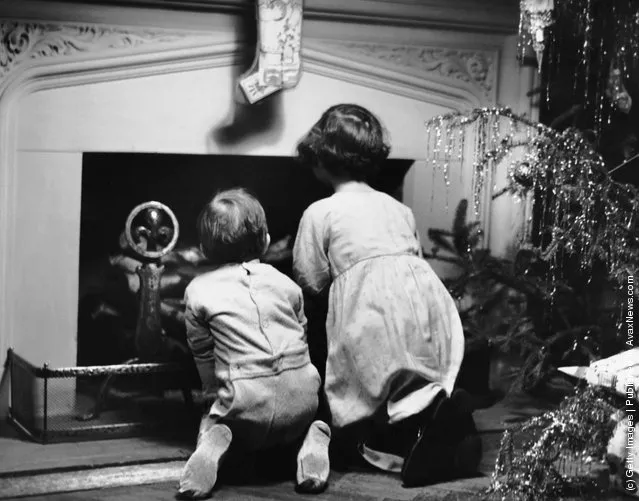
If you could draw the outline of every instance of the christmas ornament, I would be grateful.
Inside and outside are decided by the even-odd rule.
[[[527,193],[533,188],[534,178],[534,170],[538,160],[536,151],[525,152],[524,158],[520,161],[512,162],[508,171],[509,184],[508,191],[515,196],[519,198],[524,198]]]
[[[258,39],[258,50],[251,68],[240,77],[239,85],[248,101],[252,104],[282,89],[288,89],[296,86],[299,81],[301,73],[301,43],[303,4],[303,0],[257,0]]]
[[[632,106],[632,100],[623,83],[621,70],[612,63],[610,69],[606,93],[607,97],[611,99],[617,109],[623,113],[628,114]]]
[[[528,38],[532,38],[532,45],[537,57],[538,69],[541,71],[546,41],[545,31],[553,22],[554,0],[521,0],[520,9],[520,37]]]
[[[532,170],[531,166],[529,162],[523,161],[525,162],[520,162],[515,165],[511,172],[512,177],[515,182],[525,190],[529,190],[532,186],[533,181]]]

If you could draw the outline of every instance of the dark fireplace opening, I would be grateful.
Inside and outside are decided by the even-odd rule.
[[[207,264],[199,253],[196,231],[196,219],[205,202],[218,191],[235,187],[244,187],[253,193],[265,208],[272,244],[264,260],[291,276],[290,252],[302,213],[313,202],[330,194],[329,190],[315,179],[310,168],[300,164],[294,157],[222,155],[149,154],[143,153],[86,153],[83,158],[80,245],[78,348],[77,362],[78,366],[117,364],[135,356],[133,344],[137,317],[139,281],[135,270],[141,263],[127,251],[123,231],[126,219],[132,209],[141,203],[153,200],[167,205],[176,215],[180,228],[178,243],[172,252],[163,258],[164,270],[161,287],[163,328],[169,336],[184,340],[185,333],[181,314],[184,290],[194,276],[207,270]],[[404,178],[413,160],[393,159],[387,161],[373,184],[377,188],[400,198]]]

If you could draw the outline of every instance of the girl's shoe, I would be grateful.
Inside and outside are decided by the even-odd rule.
[[[401,474],[404,486],[409,487],[429,485],[470,475],[475,472],[481,458],[482,450],[481,440],[478,435],[472,415],[472,409],[466,408],[467,394],[462,390],[457,390],[449,399],[442,390],[429,408],[431,412],[422,414],[424,419],[418,429],[416,440],[406,456]]]

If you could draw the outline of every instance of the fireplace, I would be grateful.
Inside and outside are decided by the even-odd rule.
[[[43,442],[81,438],[114,437],[160,430],[190,429],[189,419],[197,416],[190,404],[193,394],[197,403],[200,381],[188,351],[184,326],[184,290],[194,277],[212,268],[199,251],[195,223],[199,211],[215,192],[240,186],[252,192],[264,206],[273,242],[262,259],[292,277],[292,246],[303,211],[313,202],[331,193],[314,178],[310,168],[291,157],[260,156],[117,153],[86,153],[82,159],[79,253],[77,356],[76,367],[36,367],[17,352],[11,352],[12,420],[32,437]],[[163,268],[159,288],[161,328],[174,349],[168,357],[151,358],[138,350],[142,281],[138,271],[144,264],[130,249],[124,236],[124,224],[133,208],[151,200],[161,202],[174,213],[180,228],[176,248],[161,258]],[[412,160],[392,159],[384,163],[377,178],[371,183],[375,188],[401,198],[404,177],[412,164]],[[325,316],[315,306],[316,312],[307,310],[309,322],[309,340],[319,367],[322,361]]]
[[[84,242],[84,186],[88,161],[97,162],[92,166],[117,180],[123,165],[148,165],[150,180],[158,176],[163,164],[212,172],[224,168],[223,160],[250,162],[259,173],[269,158],[278,165],[292,162],[296,142],[329,105],[352,101],[367,107],[382,118],[392,141],[391,159],[414,159],[401,190],[401,198],[415,211],[420,232],[424,237],[430,227],[449,228],[457,200],[471,197],[470,164],[452,165],[450,179],[433,170],[426,157],[424,122],[439,113],[497,104],[510,105],[517,113],[535,113],[527,93],[534,85],[534,69],[520,69],[516,60],[516,24],[489,0],[474,15],[447,2],[416,3],[362,0],[360,13],[307,0],[310,16],[303,29],[303,77],[295,89],[273,95],[261,104],[249,106],[236,103],[235,84],[246,56],[253,48],[244,44],[239,20],[248,2],[207,2],[205,12],[191,12],[145,8],[85,7],[29,0],[0,4],[3,33],[0,62],[0,363],[10,346],[36,366],[67,367],[77,365],[79,358],[101,356],[84,351],[79,334],[80,272],[102,247],[117,246],[117,242]],[[506,248],[513,232],[516,207],[503,199],[484,204],[480,217],[493,252]],[[193,209],[185,209],[181,222],[185,246],[192,228]],[[278,217],[271,217],[274,240],[289,231]],[[296,203],[303,205],[315,196],[310,184]],[[0,414],[6,413],[6,386],[0,387]],[[500,186],[503,171],[488,181]],[[119,209],[121,217],[136,204],[132,197],[130,207]],[[114,216],[114,228],[125,223]]]

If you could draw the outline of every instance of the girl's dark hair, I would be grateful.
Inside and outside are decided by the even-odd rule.
[[[257,199],[245,190],[240,188],[218,192],[202,210],[197,221],[197,230],[203,253],[213,264],[240,263],[261,257],[266,248],[268,230],[265,213],[263,208]]]
[[[340,177],[345,177],[360,181],[367,181],[375,174],[381,164],[389,155],[390,147],[387,143],[383,126],[374,114],[359,105],[351,104],[340,104],[331,107],[325,111],[319,120],[299,143],[297,149],[298,157],[302,162],[314,165],[320,164],[331,174]]]

